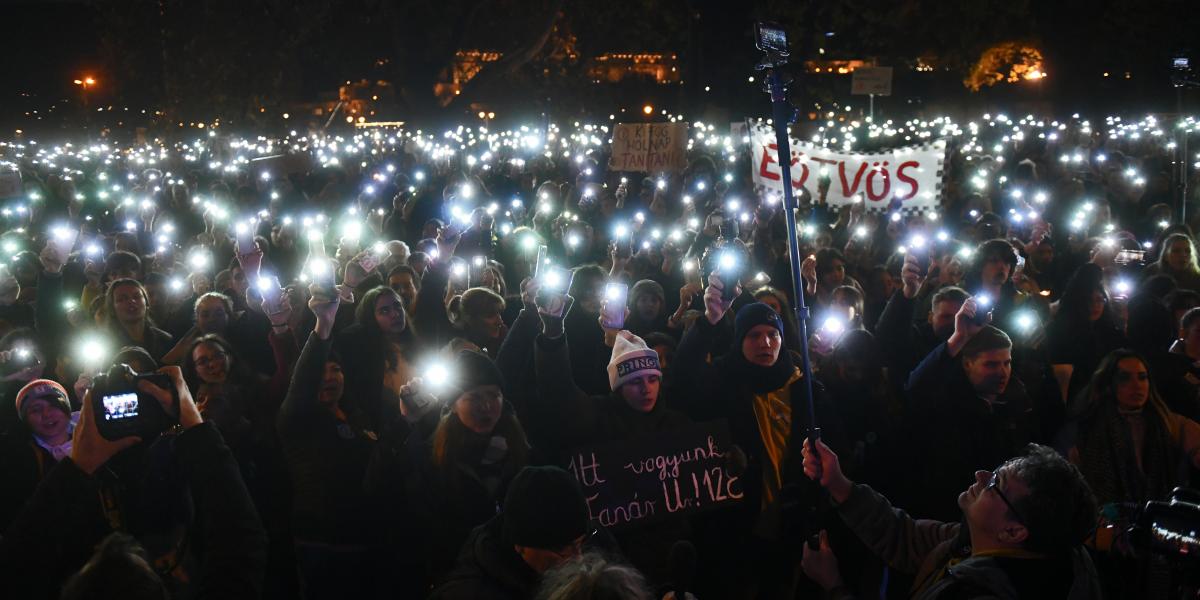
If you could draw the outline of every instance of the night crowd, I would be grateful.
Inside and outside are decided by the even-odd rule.
[[[1167,598],[1180,582],[1177,567],[1124,534],[1144,503],[1197,484],[1200,450],[1200,272],[1194,239],[1200,209],[1181,220],[1170,178],[1172,152],[1155,136],[1114,136],[1075,120],[1017,138],[951,137],[939,212],[912,215],[892,207],[832,206],[824,198],[836,174],[799,196],[800,251],[809,340],[796,320],[784,212],[777,194],[752,189],[744,144],[693,144],[681,173],[612,172],[607,166],[606,128],[534,133],[535,144],[501,143],[490,132],[449,132],[438,140],[394,133],[270,142],[211,137],[173,146],[46,146],[26,141],[0,145],[0,159],[20,172],[24,194],[4,201],[0,287],[0,588],[5,598],[684,598]],[[716,419],[727,425],[743,498],[731,506],[619,528],[597,524],[566,457],[577,447],[647,438]],[[111,425],[161,411],[169,425],[116,438]],[[799,351],[808,344],[814,380],[805,382]],[[809,443],[809,400],[822,436]]]

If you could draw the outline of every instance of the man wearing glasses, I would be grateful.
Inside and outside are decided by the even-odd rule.
[[[951,523],[914,519],[867,486],[854,484],[842,473],[837,455],[820,441],[814,446],[805,440],[803,470],[826,489],[840,517],[873,552],[895,570],[916,575],[910,597],[924,600],[958,598],[1100,598],[1099,583],[1082,543],[1096,527],[1098,510],[1095,498],[1079,471],[1050,448],[1030,443],[1023,454],[990,471],[975,471],[975,481],[957,497],[963,522]],[[818,551],[805,547],[802,565],[806,574],[829,592],[831,598],[851,598],[838,572],[837,560],[822,531]]]

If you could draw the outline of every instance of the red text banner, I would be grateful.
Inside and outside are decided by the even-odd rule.
[[[942,184],[946,147],[945,140],[936,140],[924,144],[871,153],[840,152],[801,142],[793,138],[790,142],[792,187],[796,195],[805,189],[811,198],[820,198],[821,180],[828,179],[829,184],[823,201],[835,208],[863,201],[868,211],[880,212],[898,210],[907,213],[936,211],[941,204]],[[753,179],[756,186],[766,191],[782,194],[783,184],[774,130],[765,125],[753,125],[750,130]]]

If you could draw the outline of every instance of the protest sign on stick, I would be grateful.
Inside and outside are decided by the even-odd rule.
[[[727,466],[731,444],[726,422],[717,421],[659,433],[649,437],[603,444],[579,449],[571,453],[567,467],[581,483],[592,520],[605,527],[633,527],[658,521],[669,516],[684,516],[737,503],[743,498],[740,476],[732,474]]]
[[[609,169],[617,171],[653,172],[669,171],[674,172],[682,171],[687,165],[686,157],[688,125],[684,123],[659,123],[627,124],[623,123],[615,125]]]

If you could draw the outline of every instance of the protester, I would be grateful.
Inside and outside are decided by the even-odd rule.
[[[741,477],[746,497],[740,512],[721,534],[735,575],[724,582],[749,598],[763,590],[780,598],[794,593],[798,582],[794,559],[798,549],[785,539],[785,526],[794,528],[797,516],[785,513],[783,495],[800,493],[795,489],[806,483],[798,478],[795,444],[809,425],[795,407],[804,405],[808,391],[791,353],[782,349],[783,325],[778,315],[767,304],[749,303],[737,312],[732,346],[724,353],[713,346],[716,329],[733,303],[722,296],[723,285],[719,276],[710,276],[704,299],[706,312],[684,336],[676,355],[677,369],[690,375],[678,380],[679,390],[672,392],[686,399],[683,410],[698,421],[719,418],[728,418],[733,440],[746,455],[746,466]],[[839,440],[838,427],[827,404],[817,397],[817,418],[829,435]],[[710,365],[705,361],[710,352],[716,357]],[[819,392],[821,385],[812,381],[813,392]]]
[[[929,467],[909,478],[914,494],[932,503],[917,508],[918,513],[945,520],[953,518],[953,508],[946,502],[949,492],[981,465],[1000,461],[1036,439],[1038,428],[1035,407],[1020,380],[1012,377],[1012,341],[1005,333],[978,320],[982,310],[974,297],[967,299],[955,316],[954,332],[947,341],[935,348],[910,375],[906,388],[911,437],[918,446],[913,454]]]

